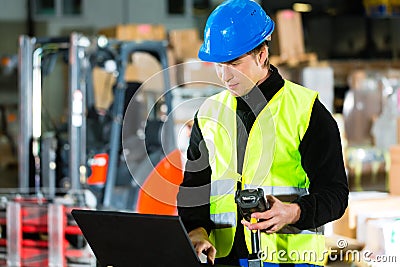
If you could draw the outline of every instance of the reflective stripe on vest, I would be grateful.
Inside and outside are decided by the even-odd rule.
[[[216,224],[216,228],[220,229],[223,228],[236,227],[236,213],[232,212],[225,212],[227,213],[212,214],[211,217],[212,221]]]
[[[209,153],[209,161],[212,171],[211,181],[210,212],[211,218],[217,225],[217,229],[211,230],[210,239],[217,248],[217,257],[223,257],[228,255],[232,247],[236,225],[236,206],[234,199],[237,181],[241,180],[244,188],[253,188],[262,187],[266,194],[303,196],[308,193],[309,180],[301,164],[301,159],[298,147],[307,129],[312,109],[317,93],[285,80],[285,85],[269,102],[257,117],[249,134],[244,159],[242,176],[237,171],[237,151],[236,100],[228,91],[224,91],[206,100],[199,110],[197,118]],[[301,231],[296,228],[285,227],[280,233],[268,234],[262,233],[262,247],[266,254],[265,262],[309,263],[323,265],[321,258],[325,247],[323,236],[317,231]],[[289,253],[292,249],[301,254],[314,249],[316,254],[315,260],[306,260],[299,258],[288,257],[284,258],[274,257],[274,253]],[[245,229],[246,242],[250,250],[250,232]]]
[[[216,180],[212,181],[211,188],[211,193],[210,191],[211,196],[216,196],[228,194],[235,194],[236,188],[236,183],[237,183],[236,179],[219,179],[221,180]]]
[[[302,196],[308,194],[308,190],[307,188],[303,188],[284,186],[258,186],[258,188],[262,188],[266,196],[267,195],[272,195],[276,196],[281,195],[295,195]],[[243,189],[250,189],[255,187],[251,185],[245,184]]]

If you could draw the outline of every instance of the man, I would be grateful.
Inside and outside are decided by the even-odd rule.
[[[276,68],[269,63],[268,43],[274,28],[274,23],[257,3],[249,0],[231,0],[223,3],[214,10],[209,17],[204,32],[204,42],[199,51],[199,59],[216,63],[217,74],[227,89],[205,101],[195,117],[188,149],[186,167],[178,198],[178,211],[198,254],[205,253],[209,262],[245,266],[251,246],[250,230],[261,230],[261,242],[264,266],[323,265],[327,256],[321,226],[342,216],[347,206],[349,191],[343,161],[341,144],[338,128],[332,116],[318,99],[316,92],[283,79]],[[251,214],[260,221],[253,224],[241,219],[234,199],[235,191],[249,188],[262,188],[271,207],[268,211]]]

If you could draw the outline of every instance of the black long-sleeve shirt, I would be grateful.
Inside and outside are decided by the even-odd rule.
[[[301,163],[310,181],[309,194],[301,197],[294,201],[300,206],[301,212],[300,219],[293,225],[301,230],[315,228],[341,217],[347,207],[349,190],[343,160],[341,142],[337,124],[329,112],[317,98],[312,109],[309,126],[298,148],[301,155]],[[196,117],[195,117],[187,153],[187,160],[184,178],[178,197],[178,212],[188,232],[199,227],[204,227],[209,233],[214,226],[210,218],[209,202],[211,177],[211,169],[208,163],[208,152]],[[237,117],[243,122],[238,124],[238,143],[237,148],[238,163],[243,163],[243,159],[248,135],[258,113],[267,103],[284,85],[284,81],[276,68],[271,66],[272,73],[268,79],[258,86],[259,90],[253,90],[245,96],[237,97]],[[242,224],[238,222],[233,248],[225,264],[235,264],[238,258],[246,258],[248,254],[245,244]],[[192,188],[199,188],[198,192],[184,189],[187,187]],[[237,170],[241,172],[241,164]]]

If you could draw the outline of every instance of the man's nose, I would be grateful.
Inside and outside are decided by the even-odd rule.
[[[231,67],[227,65],[222,65],[221,74],[221,79],[225,82],[229,82],[233,77],[233,75]]]

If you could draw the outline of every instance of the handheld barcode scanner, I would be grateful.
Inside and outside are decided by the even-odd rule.
[[[244,219],[252,223],[256,223],[258,219],[251,218],[251,214],[255,212],[260,212],[268,210],[270,207],[264,196],[264,192],[262,188],[255,189],[250,189],[240,190],[236,191],[235,200],[239,208],[239,210]],[[248,258],[248,267],[262,267],[263,265],[262,259],[260,259],[259,255],[261,251],[260,230],[251,230],[252,251]]]

